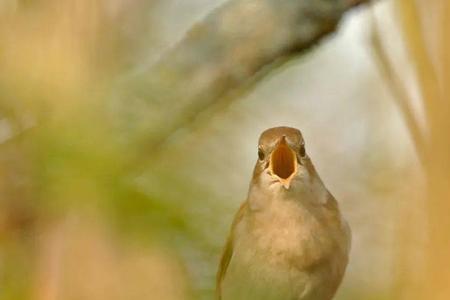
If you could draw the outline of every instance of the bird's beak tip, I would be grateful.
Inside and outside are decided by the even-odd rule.
[[[282,186],[287,190],[289,190],[290,186],[290,181],[282,183]]]

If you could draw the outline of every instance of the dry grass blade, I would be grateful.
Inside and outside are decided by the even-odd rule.
[[[389,87],[404,118],[414,143],[419,159],[424,166],[428,150],[424,135],[419,126],[410,104],[409,97],[402,82],[389,59],[388,55],[385,50],[382,44],[380,29],[375,16],[372,14],[372,31],[371,40],[373,53],[380,71]]]
[[[433,117],[440,102],[438,81],[436,71],[435,71],[431,62],[424,38],[424,33],[421,26],[420,17],[417,6],[413,1],[408,1],[399,0],[394,2],[397,6],[396,8],[400,21],[402,33],[412,59],[411,61],[415,69],[424,102],[425,110],[427,114],[427,120],[430,124],[428,125],[432,126],[434,121]]]
[[[448,96],[446,88],[448,77],[446,73],[449,66],[445,66],[447,53],[446,37],[438,44],[444,46],[438,54],[432,53],[426,41],[433,40],[426,38],[433,37],[437,32],[437,36],[448,36],[448,21],[434,22],[428,31],[424,31],[422,25],[427,14],[433,18],[442,18],[442,14],[436,14],[436,8],[442,9],[444,1],[430,3],[423,1],[396,0],[395,2],[402,32],[406,43],[420,90],[427,117],[427,123],[429,131],[429,152],[426,157],[427,163],[425,167],[427,187],[426,210],[427,234],[427,243],[424,255],[427,267],[424,281],[421,286],[420,295],[415,296],[416,299],[425,299],[432,295],[433,299],[450,299],[450,288],[448,281],[450,270],[442,266],[449,265],[450,257],[450,240],[448,236],[448,228],[450,228],[450,220],[448,216],[450,193],[448,186],[448,179],[450,167],[450,141],[448,137],[448,131],[450,127],[449,115],[450,111],[449,102],[445,100]],[[444,64],[443,74],[436,71],[432,61]],[[419,9],[418,3],[422,4],[423,9]]]

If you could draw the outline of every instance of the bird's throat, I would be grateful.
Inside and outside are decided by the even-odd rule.
[[[284,187],[288,189],[291,181],[297,172],[297,158],[295,152],[288,146],[286,142],[280,142],[277,147],[272,153],[270,159],[270,163],[269,167],[272,176],[279,180]]]

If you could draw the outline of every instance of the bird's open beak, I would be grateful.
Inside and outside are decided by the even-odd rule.
[[[286,141],[286,138],[283,136],[278,143],[276,147],[272,152],[270,158],[269,170],[270,170],[272,176],[276,178],[286,189],[289,189],[291,181],[297,172],[297,157],[295,151],[290,148]]]

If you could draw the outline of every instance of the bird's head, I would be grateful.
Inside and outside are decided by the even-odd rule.
[[[267,130],[262,133],[259,139],[258,148],[258,159],[254,170],[253,179],[259,182],[259,184],[266,184],[271,185],[276,184],[280,185],[286,189],[290,188],[294,181],[299,181],[308,175],[312,169],[312,165],[306,153],[305,144],[302,134],[298,129],[287,127],[275,127]]]

